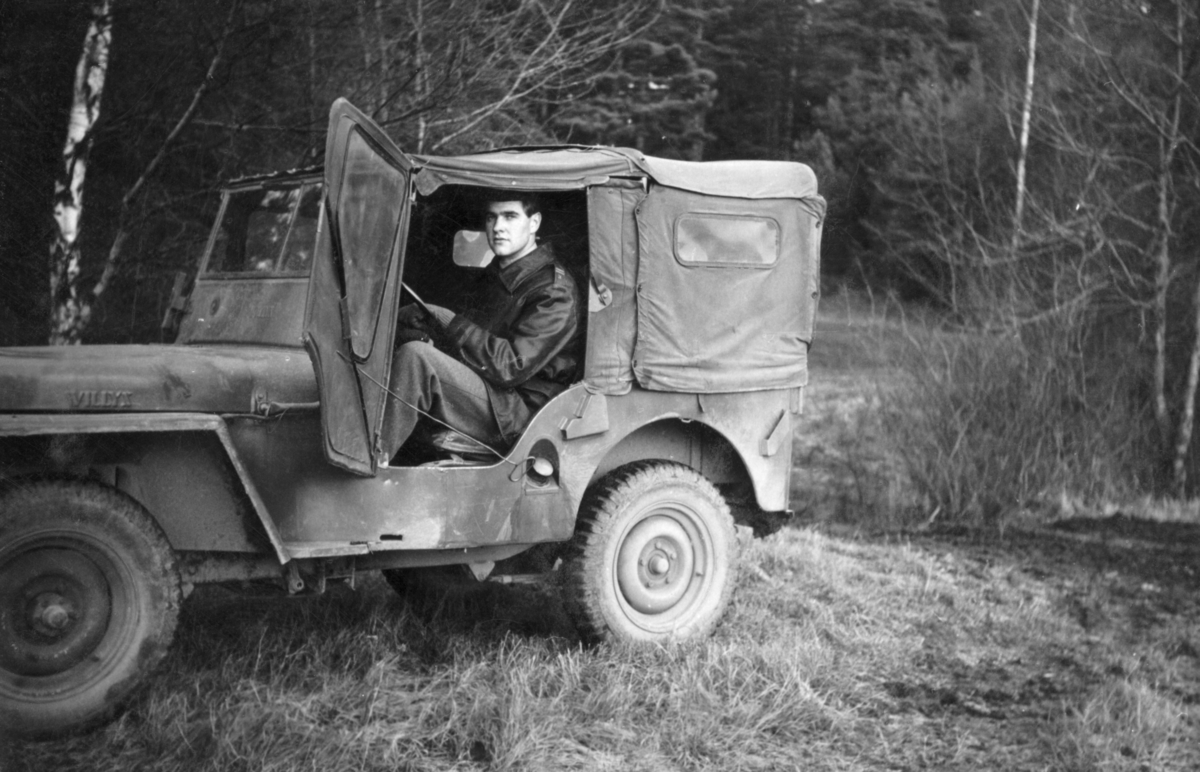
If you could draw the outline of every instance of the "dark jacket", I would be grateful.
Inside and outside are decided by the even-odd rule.
[[[555,259],[550,245],[544,245],[501,270],[498,260],[489,265],[474,296],[471,309],[455,315],[445,334],[455,348],[459,359],[484,377],[497,423],[507,439],[523,430],[525,411],[520,409],[521,403],[533,413],[574,381],[582,353],[583,341],[578,288],[570,275]]]

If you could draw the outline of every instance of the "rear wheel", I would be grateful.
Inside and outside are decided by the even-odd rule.
[[[581,523],[565,566],[566,606],[586,640],[610,639],[640,641],[681,640],[709,635],[723,616],[736,582],[736,539],[731,512],[715,487],[691,468],[669,462],[644,462],[617,469],[587,494],[581,512]]]
[[[13,484],[0,494],[0,730],[28,738],[45,738],[82,731],[107,721],[137,692],[166,653],[174,636],[180,601],[179,578],[172,551],[159,527],[139,504],[114,489],[88,482],[48,480]]]

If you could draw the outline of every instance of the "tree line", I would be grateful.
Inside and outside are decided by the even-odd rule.
[[[165,276],[188,265],[222,179],[319,163],[327,106],[340,95],[365,109],[411,153],[455,153],[515,144],[575,143],[625,145],[654,155],[695,160],[758,158],[803,160],[817,167],[835,210],[826,244],[826,272],[843,273],[874,260],[868,226],[879,219],[871,201],[885,151],[878,131],[892,119],[884,103],[924,80],[955,82],[986,58],[999,23],[964,0],[601,0],[350,0],[7,0],[2,42],[0,136],[4,141],[0,257],[17,284],[6,294],[8,342],[46,338],[110,340],[151,336]],[[105,42],[104,75],[87,132],[69,117],[83,99],[77,78],[98,20]],[[87,197],[79,214],[77,267],[59,255],[47,281],[45,255],[53,240],[51,215],[66,199]],[[64,333],[52,331],[71,292],[100,315]],[[77,195],[68,180],[86,165],[87,181]]]
[[[1197,269],[1200,7],[1199,0],[684,0],[5,0],[0,45],[0,290],[0,343],[154,340],[175,271],[194,269],[223,179],[321,162],[325,112],[335,96],[349,96],[410,152],[448,154],[516,144],[619,144],[661,156],[698,160],[758,158],[802,160],[815,168],[830,205],[823,249],[825,279],[860,283],[936,306],[960,325],[1012,340],[1061,364],[1062,399],[1084,411],[1117,397],[1145,421],[1146,466],[1134,471],[1143,487],[1182,493],[1192,488],[1195,395],[1200,381],[1200,273]],[[90,30],[98,18],[109,33],[103,90],[94,124],[72,142],[67,135]],[[87,161],[78,220],[68,250],[57,214],[74,201],[72,151]]]

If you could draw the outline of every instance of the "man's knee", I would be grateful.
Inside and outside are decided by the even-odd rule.
[[[423,378],[428,374],[437,372],[440,359],[448,357],[429,342],[411,341],[404,343],[397,348],[393,360],[392,372],[397,374],[404,373],[411,377]]]
[[[402,343],[395,351],[395,357],[394,361],[425,361],[430,357],[431,353],[436,354],[440,353],[431,343],[422,341],[413,340]]]

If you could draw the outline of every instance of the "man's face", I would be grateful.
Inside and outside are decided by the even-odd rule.
[[[527,215],[520,201],[489,202],[486,214],[486,228],[488,243],[493,253],[500,259],[521,257],[537,248],[534,236],[540,226],[541,214]]]

